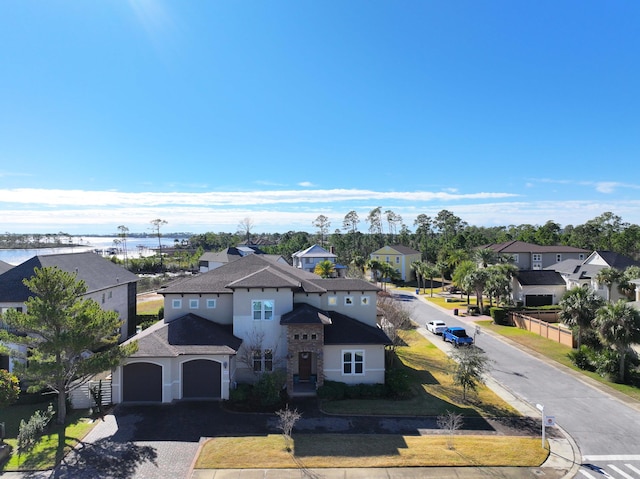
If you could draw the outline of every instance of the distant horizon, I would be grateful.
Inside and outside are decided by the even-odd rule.
[[[528,225],[537,228],[543,226],[548,220],[557,223],[562,231],[569,226],[576,227],[594,219],[606,213],[610,213],[621,218],[623,224],[630,226],[639,225],[629,221],[612,211],[603,211],[581,222],[563,224],[553,219],[549,219],[543,223],[538,224],[530,223],[517,223],[485,226],[466,222],[469,227],[488,228],[507,228]],[[31,232],[16,232],[6,231],[2,234],[29,235],[67,235],[78,238],[87,237],[122,237],[121,233],[117,231],[113,232],[89,232],[79,233],[60,230],[56,232],[49,231],[43,232],[39,231]],[[188,237],[206,233],[219,234],[232,234],[245,237],[245,232],[239,231],[237,227],[235,230],[205,230],[197,232],[193,231],[169,231],[165,232],[161,230],[160,234],[161,238],[172,237]],[[313,235],[318,234],[318,228],[312,226],[306,229],[292,229],[268,231],[259,231],[255,223],[250,235],[255,236],[275,234],[284,234],[290,232],[303,232]],[[130,231],[125,236],[130,237],[157,237],[157,231]],[[366,220],[366,216],[359,216],[360,221],[359,232],[365,234],[369,234]],[[328,232],[329,237],[335,233],[336,229],[346,233],[342,226],[342,217],[338,227],[333,227],[333,223]],[[416,232],[413,223],[406,226],[411,233]],[[383,234],[390,234],[386,228],[386,223],[383,219]],[[457,216],[453,211],[447,210]],[[430,218],[435,219],[436,214]],[[460,221],[465,221],[463,217]]]

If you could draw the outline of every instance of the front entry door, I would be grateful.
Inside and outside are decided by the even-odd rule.
[[[300,352],[298,356],[298,370],[299,380],[303,381],[307,381],[310,379],[311,371],[311,352]]]

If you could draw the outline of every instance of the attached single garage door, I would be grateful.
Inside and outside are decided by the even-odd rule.
[[[525,306],[544,306],[553,304],[553,299],[552,295],[526,295],[525,300]]]
[[[149,363],[134,363],[123,366],[123,402],[162,402],[162,367],[158,365]]]
[[[221,367],[219,362],[208,360],[200,359],[186,362],[182,364],[182,380],[183,390],[182,399],[216,399],[221,397]]]

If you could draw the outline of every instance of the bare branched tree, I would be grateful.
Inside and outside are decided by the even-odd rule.
[[[444,414],[440,415],[437,419],[437,423],[439,428],[447,431],[448,435],[447,442],[447,446],[449,450],[455,449],[454,444],[454,436],[455,432],[461,428],[463,424],[463,418],[462,414],[457,413],[453,412],[447,410]]]
[[[277,368],[279,359],[277,355],[278,345],[278,340],[272,345],[265,344],[265,336],[264,332],[253,329],[246,339],[243,341],[242,345],[238,351],[236,357],[238,362],[244,365],[257,376],[264,372],[269,372],[273,371]],[[271,361],[271,367],[264,369],[262,367],[257,370],[254,366],[255,360],[266,361]],[[265,351],[269,351],[271,356],[265,357]]]
[[[295,409],[291,410],[287,404],[285,409],[281,409],[275,412],[279,419],[278,422],[278,428],[281,429],[285,442],[285,447],[288,452],[293,453],[293,449],[292,447],[293,443],[291,435],[294,427],[298,420],[301,418],[302,414]]]
[[[379,295],[377,301],[377,306],[383,312],[383,316],[381,320],[381,326],[384,331],[392,342],[389,351],[392,353],[387,356],[390,366],[395,357],[394,353],[396,349],[401,343],[400,331],[409,329],[411,326],[411,311],[404,303],[400,303],[394,300],[391,296],[385,295]]]
[[[239,222],[238,227],[238,234],[244,236],[247,244],[250,244],[251,240],[251,232],[254,226],[253,220],[249,217],[245,217],[242,221]]]

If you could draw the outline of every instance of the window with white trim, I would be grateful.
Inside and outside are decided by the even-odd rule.
[[[398,256],[395,257],[395,262],[396,264],[400,264],[400,257]]]
[[[328,299],[328,305],[331,306],[336,306],[337,304],[337,297],[335,296],[329,296]]]
[[[542,254],[533,254],[532,257],[532,261],[537,262],[543,261],[542,260]]]
[[[354,304],[353,300],[353,296],[345,296],[344,301],[345,306],[351,306]]]
[[[354,350],[352,351],[343,351],[343,356],[342,360],[343,366],[343,375],[364,375],[364,350]]]
[[[513,261],[513,262],[517,264],[518,262],[519,264],[519,254],[517,253],[513,254],[512,253]]]
[[[198,309],[199,307],[199,300],[197,299],[190,299],[189,302],[189,308],[192,309]]]
[[[182,300],[178,299],[173,299],[172,302],[172,308],[175,309],[181,309],[182,307]]]
[[[212,309],[216,308],[216,299],[207,299],[206,304],[207,309]]]
[[[257,321],[266,320],[273,320],[274,300],[252,300],[252,314],[253,320]]]
[[[258,350],[254,351],[253,356],[253,368],[254,372],[273,372],[273,351],[270,349],[266,349],[264,350]]]
[[[365,306],[369,304],[370,302],[370,297],[368,296],[362,296],[361,299],[361,305]]]
[[[560,254],[556,254],[556,262],[561,262],[562,260],[562,255]]]

